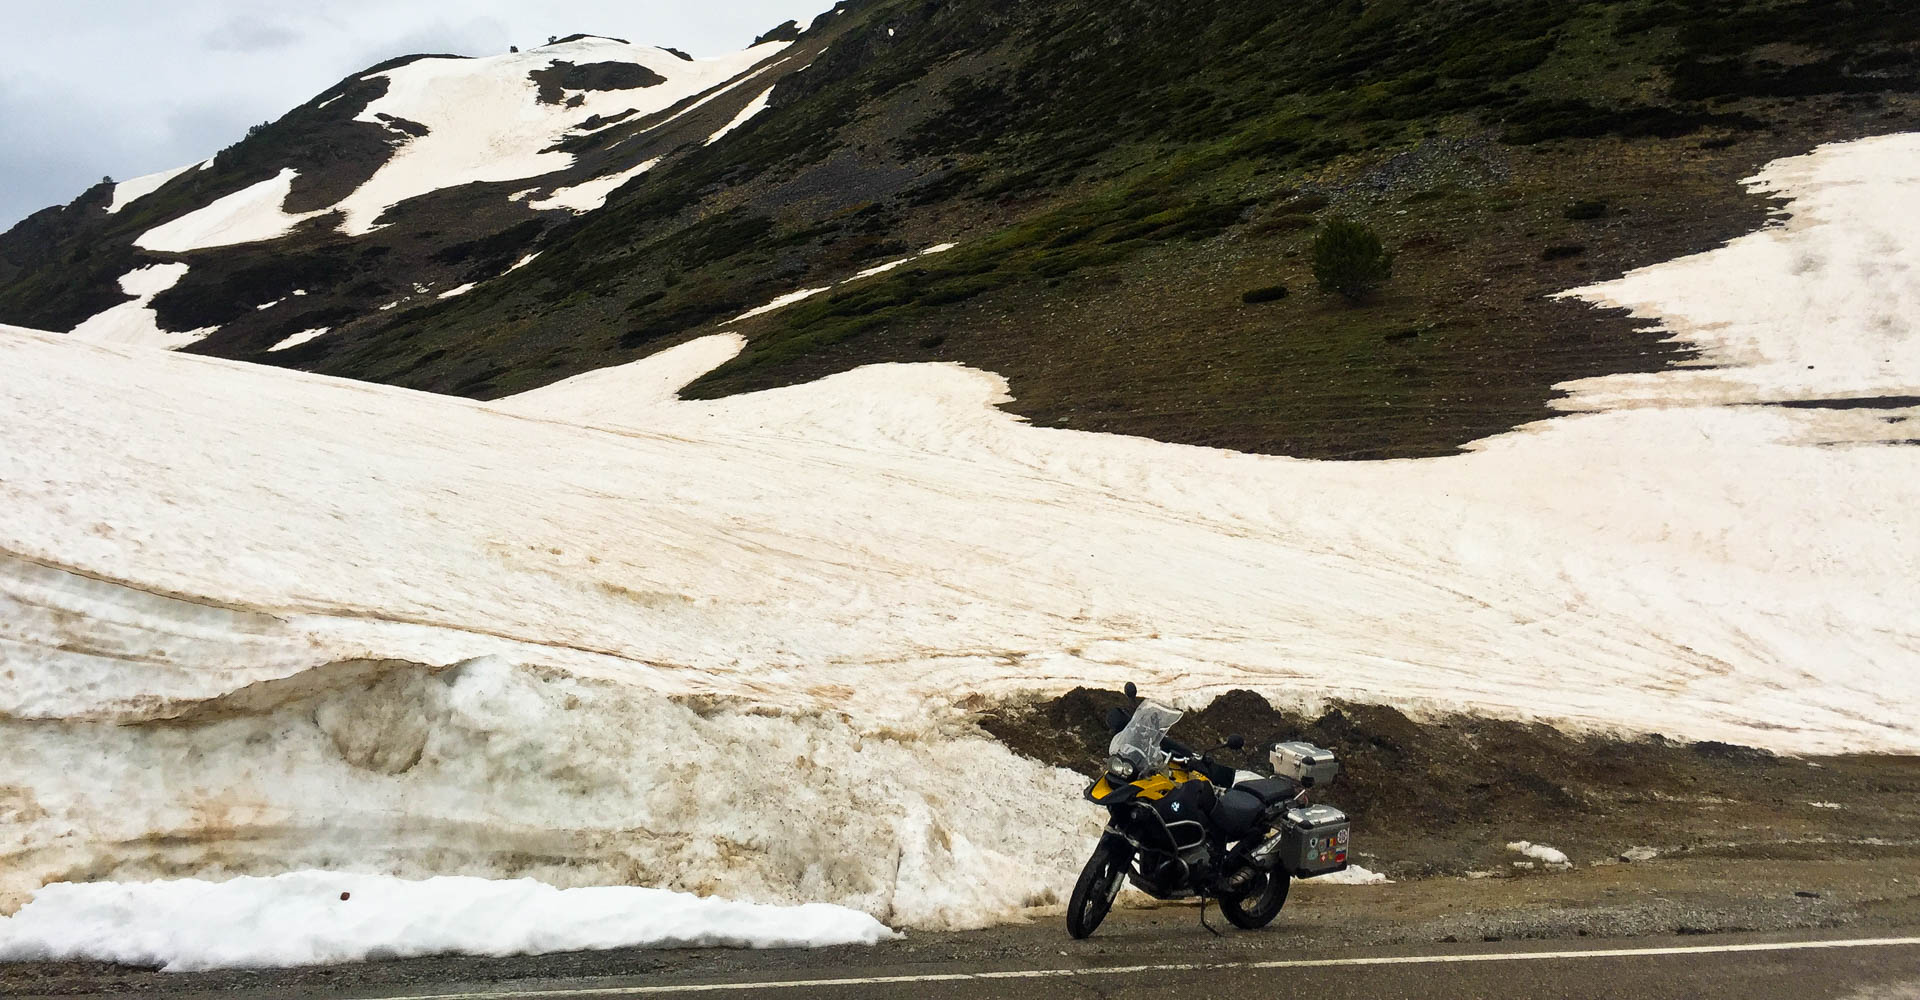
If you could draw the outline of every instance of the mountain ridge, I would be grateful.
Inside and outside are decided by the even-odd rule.
[[[1920,36],[1886,0],[1824,5],[1788,0],[1730,0],[1706,6],[1649,0],[1557,5],[1533,0],[1099,7],[1074,0],[1035,5],[893,1],[838,6],[795,35],[783,62],[661,134],[675,110],[603,120],[556,145],[601,177],[636,170],[585,215],[507,211],[511,185],[455,185],[393,206],[390,230],[353,242],[325,237],[322,217],[273,248],[191,255],[187,277],[151,300],[163,329],[220,329],[186,349],[488,399],[738,327],[749,348],[687,391],[698,397],[790,384],[875,361],[956,360],[1008,376],[1015,410],[1038,423],[1309,457],[1358,459],[1442,454],[1550,412],[1563,382],[1687,361],[1689,351],[1625,317],[1548,298],[1564,288],[1717,245],[1766,221],[1769,203],[1738,183],[1768,160],[1833,141],[1920,126]],[[0,321],[63,330],[126,297],[112,282],[146,259],[75,220],[41,213],[0,241]],[[1355,310],[1313,294],[1302,254],[1317,225],[1347,214],[1378,228],[1399,253],[1399,274],[1375,301]],[[330,166],[296,178],[285,211],[313,208],[367,170],[368,150],[406,126],[363,122],[300,148]],[[378,101],[370,69],[274,123],[244,158],[255,179],[287,158],[259,155],[321,100]],[[737,324],[739,314],[942,242],[959,249]],[[757,98],[753,127],[706,141]],[[1295,294],[1248,306],[1241,293],[1275,285]],[[108,196],[91,190],[69,209],[85,215]],[[305,290],[297,309],[248,315]],[[324,327],[328,333],[276,351],[292,336]]]

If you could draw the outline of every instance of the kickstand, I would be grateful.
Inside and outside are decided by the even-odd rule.
[[[1223,932],[1217,929],[1208,923],[1206,919],[1206,909],[1208,897],[1201,895],[1200,902],[1200,906],[1199,917],[1201,925],[1212,933],[1216,937],[1223,936]]]

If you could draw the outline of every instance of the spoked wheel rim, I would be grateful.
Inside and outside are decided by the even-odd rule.
[[[1097,928],[1109,911],[1124,879],[1126,860],[1103,846],[1097,849],[1083,870],[1070,901],[1068,927],[1070,934],[1077,938],[1085,938]]]

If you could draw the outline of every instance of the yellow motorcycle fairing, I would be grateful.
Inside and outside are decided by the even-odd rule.
[[[1114,785],[1111,776],[1104,774],[1086,790],[1086,798],[1097,803],[1105,803],[1110,799],[1129,801],[1139,799],[1151,801],[1160,799],[1180,785],[1190,781],[1207,781],[1207,777],[1199,772],[1175,768],[1164,774],[1157,774],[1122,785]]]

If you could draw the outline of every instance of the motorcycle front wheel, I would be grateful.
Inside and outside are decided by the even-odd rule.
[[[1084,939],[1095,931],[1109,911],[1125,876],[1129,859],[1127,855],[1112,848],[1104,839],[1096,848],[1081,872],[1069,900],[1067,924],[1070,935],[1076,939]]]
[[[1251,930],[1264,927],[1274,919],[1283,907],[1288,894],[1289,876],[1283,870],[1262,874],[1260,884],[1247,894],[1234,898],[1223,898],[1219,900],[1221,910],[1236,927]]]

